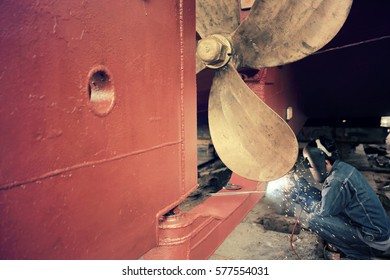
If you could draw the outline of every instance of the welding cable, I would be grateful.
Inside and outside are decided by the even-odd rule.
[[[298,260],[302,260],[301,259],[299,255],[296,251],[293,245],[293,238],[295,229],[300,219],[301,215],[303,211],[303,208],[301,208],[300,212],[293,227],[290,237],[290,245],[292,249]]]

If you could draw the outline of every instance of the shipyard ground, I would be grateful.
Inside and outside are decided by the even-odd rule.
[[[267,230],[259,221],[270,213],[287,217],[286,212],[287,210],[283,198],[279,197],[274,193],[270,195],[267,193],[265,197],[255,206],[215,252],[209,259],[262,260],[294,260],[298,259],[307,260],[323,260],[324,258],[322,247],[318,246],[317,237],[314,233],[306,229],[304,225],[305,213],[301,216],[302,228],[298,234],[285,233],[273,230]],[[389,192],[390,178],[390,168],[389,161],[390,147],[389,136],[385,144],[376,144],[372,145],[366,144],[346,144],[342,145],[342,151],[341,155],[343,160],[350,163],[360,170],[368,180],[376,191],[389,214],[390,190]],[[296,208],[294,208],[295,215],[291,215],[291,210],[289,215],[295,218],[300,211]],[[292,236],[292,242],[289,241]]]

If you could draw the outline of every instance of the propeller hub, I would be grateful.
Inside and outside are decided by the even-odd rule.
[[[205,39],[200,41],[198,47],[197,51],[199,56],[204,62],[209,63],[213,62],[219,59],[221,53],[223,48],[223,45],[217,40],[213,38],[207,38]]]
[[[197,47],[197,54],[201,59],[206,66],[214,69],[222,67],[228,63],[230,59],[231,53],[232,48],[230,43],[224,36],[215,34],[207,37],[199,41]]]

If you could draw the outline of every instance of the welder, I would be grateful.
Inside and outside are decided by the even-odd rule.
[[[316,233],[327,244],[325,248],[339,251],[347,259],[372,259],[384,254],[390,247],[390,219],[376,193],[362,174],[354,167],[340,160],[338,150],[333,139],[323,136],[308,143],[303,150],[304,159],[313,177],[317,182],[322,183],[322,190],[318,191],[307,183],[306,179],[290,176],[292,182],[291,197],[295,202],[301,205],[303,210],[309,213],[307,222],[310,229]]]

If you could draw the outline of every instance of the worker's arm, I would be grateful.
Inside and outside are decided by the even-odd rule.
[[[333,216],[338,214],[345,209],[346,205],[351,199],[352,194],[350,192],[346,182],[343,182],[338,179],[334,178],[328,178],[324,183],[322,193],[322,197],[320,211],[321,216]]]

